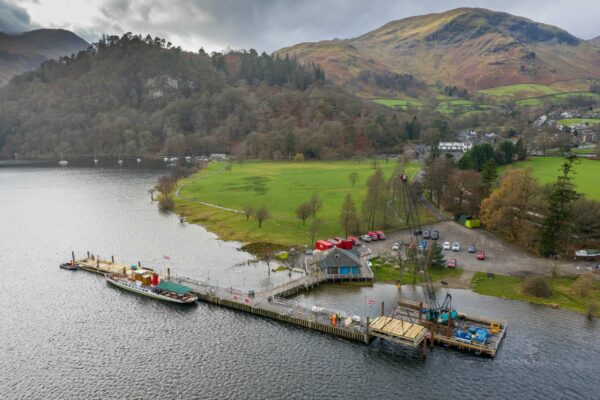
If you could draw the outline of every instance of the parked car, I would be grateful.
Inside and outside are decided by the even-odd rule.
[[[447,241],[443,243],[443,250],[450,250],[451,248],[450,242]]]
[[[439,231],[435,230],[434,229],[431,233],[431,239],[434,240],[438,240],[439,238]]]
[[[481,250],[477,253],[477,259],[480,260],[485,260],[486,256],[485,251]]]
[[[426,239],[430,239],[431,235],[430,236],[430,231],[428,230],[424,230],[423,233],[423,238]]]
[[[460,246],[459,242],[453,242],[452,245],[452,251],[460,251]]]
[[[399,249],[399,243],[397,242],[393,244],[392,249],[394,251],[398,251]]]
[[[422,235],[422,233],[421,229],[417,229],[412,233],[416,236],[418,236]]]
[[[472,244],[468,246],[468,253],[475,253],[476,251],[476,246],[473,244]]]
[[[457,260],[455,259],[451,259],[447,261],[447,267],[453,269],[457,267]]]
[[[423,240],[425,239],[421,240],[420,239],[418,246],[419,251],[424,251],[427,247],[427,240]]]
[[[368,232],[368,234],[371,238],[372,241],[375,241],[379,240],[379,234],[378,236],[377,232]]]
[[[370,242],[372,240],[370,235],[369,235],[366,234],[361,236],[361,239],[366,242]]]
[[[386,238],[386,237],[383,231],[376,231],[375,233],[377,234],[378,238],[378,240],[385,240]]]

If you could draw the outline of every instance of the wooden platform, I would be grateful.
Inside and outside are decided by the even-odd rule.
[[[417,347],[424,339],[427,333],[427,329],[420,325],[397,319],[384,316],[379,316],[369,323],[369,330],[371,335],[380,337],[389,340],[413,347]]]

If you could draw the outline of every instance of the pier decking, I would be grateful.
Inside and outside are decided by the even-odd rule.
[[[482,345],[462,342],[453,336],[451,328],[442,329],[421,318],[420,303],[401,300],[400,305],[391,316],[381,316],[373,318],[355,315],[341,310],[326,309],[318,305],[306,304],[287,298],[326,282],[336,282],[346,280],[372,280],[372,274],[348,275],[331,275],[315,272],[273,288],[261,291],[245,290],[213,286],[206,282],[184,277],[171,277],[170,273],[161,279],[188,286],[200,301],[250,313],[260,316],[281,321],[366,344],[370,343],[375,337],[417,349],[421,344],[425,355],[426,341],[434,341],[441,344],[494,357],[505,333],[506,321],[495,322],[484,318],[469,317],[459,314],[458,327],[475,326],[489,328],[492,323],[497,324],[498,332],[492,333],[490,343]],[[142,268],[140,264],[116,264],[113,257],[110,261],[102,260],[88,254],[87,258],[76,260],[73,255],[72,262],[81,269],[100,274],[112,273],[125,275],[134,270],[154,271],[149,268]]]

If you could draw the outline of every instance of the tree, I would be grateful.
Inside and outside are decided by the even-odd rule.
[[[305,161],[304,160],[305,158],[303,153],[297,153],[294,157],[294,161],[299,162]]]
[[[386,186],[382,170],[377,169],[373,175],[368,178],[367,183],[367,193],[362,207],[363,219],[366,223],[366,227],[372,231],[378,223],[379,218],[386,205]]]
[[[489,229],[504,235],[513,241],[520,241],[529,247],[533,247],[539,231],[537,217],[542,206],[541,197],[541,190],[532,174],[531,168],[514,169],[508,168],[505,173],[499,187],[493,191],[490,196],[481,202],[481,221]]]
[[[246,220],[247,222],[252,215],[253,215],[255,210],[253,206],[247,205],[246,204],[243,208],[244,215],[246,216]]]
[[[156,188],[163,196],[163,197],[168,195],[173,191],[176,186],[176,181],[172,176],[168,175],[164,175],[160,177],[159,178],[158,183]]]
[[[359,176],[357,172],[353,172],[349,175],[348,179],[352,185],[354,188],[355,186],[355,185],[359,180]]]
[[[356,231],[358,227],[358,220],[356,207],[352,197],[349,192],[346,196],[342,205],[342,210],[340,216],[340,221],[346,237],[347,237],[349,232]]]
[[[498,177],[497,170],[497,166],[495,160],[491,159],[484,164],[481,174],[482,193],[483,197],[487,197],[495,184]]]
[[[310,209],[312,217],[315,218],[317,213],[321,208],[322,206],[322,202],[320,199],[319,195],[315,192],[311,197],[308,204],[310,205]]]
[[[455,215],[464,214],[478,215],[481,198],[481,184],[480,173],[472,170],[455,170],[449,177],[445,186],[443,198],[444,208],[449,211],[452,211]]]
[[[443,190],[449,176],[452,172],[454,167],[453,162],[445,157],[440,157],[442,158],[429,159],[426,165],[423,185],[430,190],[430,200],[433,200],[433,195],[435,195],[435,199],[438,209],[440,206],[440,202],[443,194]]]
[[[257,220],[260,229],[262,227],[262,223],[271,216],[268,210],[265,206],[261,206],[260,208],[255,211],[255,216]]]
[[[297,218],[302,220],[303,225],[305,225],[305,222],[311,214],[312,212],[312,208],[310,203],[309,202],[305,202],[298,205],[295,212]]]
[[[318,232],[319,227],[321,226],[322,222],[320,219],[313,219],[310,229],[311,243],[314,243]]]
[[[562,233],[567,230],[563,228],[568,224],[572,211],[573,205],[579,196],[575,190],[571,175],[576,158],[574,154],[565,156],[561,169],[563,173],[558,177],[548,201],[548,212],[543,224],[540,246],[540,254],[547,257],[555,255],[558,247],[558,240]],[[564,249],[569,238],[562,238],[563,247]]]
[[[441,268],[445,267],[446,263],[446,262],[442,249],[442,247],[436,243],[435,243],[431,246],[429,250],[431,259],[431,266],[433,267],[437,267]]]
[[[515,151],[515,147],[512,142],[508,141],[504,141],[499,145],[498,150],[499,157],[502,159],[502,164],[509,164],[513,162],[514,160]]]
[[[514,151],[518,160],[521,161],[525,160],[527,157],[527,150],[522,138],[519,138],[516,144],[515,145]]]

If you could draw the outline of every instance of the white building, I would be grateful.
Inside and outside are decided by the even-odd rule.
[[[465,152],[471,149],[473,145],[472,144],[471,142],[439,142],[438,147],[438,149],[442,151],[461,152]]]

